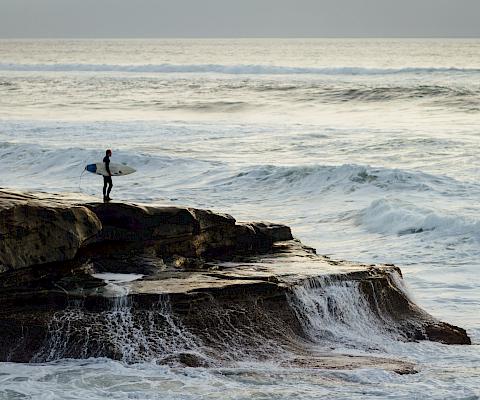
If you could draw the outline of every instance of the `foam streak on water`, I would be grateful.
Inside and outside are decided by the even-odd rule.
[[[45,398],[216,398],[286,398],[474,398],[479,395],[480,286],[477,281],[480,256],[480,159],[477,154],[480,143],[480,40],[148,40],[0,41],[0,187],[100,194],[102,181],[91,173],[79,177],[86,163],[101,161],[105,148],[113,148],[112,162],[124,162],[137,169],[137,173],[114,180],[113,199],[204,207],[231,214],[242,220],[269,220],[288,224],[302,241],[335,258],[398,264],[415,299],[435,316],[466,328],[476,344],[468,348],[427,343],[408,344],[395,339],[385,326],[374,324],[354,285],[335,284],[328,289],[299,287],[296,304],[322,345],[334,336],[349,344],[349,352],[372,350],[382,355],[406,357],[419,363],[421,372],[414,376],[394,376],[383,371],[319,372],[286,370],[252,361],[246,368],[179,370],[154,365],[148,360],[135,358],[138,348],[146,348],[139,325],[127,304],[119,304],[108,313],[110,324],[129,361],[140,361],[137,365],[92,358],[87,361],[52,361],[42,365],[1,364],[0,398],[28,397]],[[50,351],[42,355],[43,362],[66,354],[75,339],[62,336],[82,316],[74,304],[67,313],[53,318]],[[152,352],[194,347],[173,319],[165,343],[148,336]],[[159,308],[164,323],[169,314],[165,304]],[[247,337],[230,338],[230,343],[242,343]]]

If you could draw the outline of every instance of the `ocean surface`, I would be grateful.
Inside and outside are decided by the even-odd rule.
[[[106,147],[113,150],[112,162],[123,162],[137,169],[137,173],[114,179],[112,199],[203,207],[231,214],[239,220],[266,220],[290,224],[296,237],[330,257],[370,263],[395,263],[402,268],[407,287],[416,301],[436,317],[466,328],[473,341],[473,346],[447,346],[431,342],[403,343],[378,333],[374,325],[361,320],[363,314],[347,295],[339,299],[353,320],[347,327],[330,320],[336,351],[360,353],[373,346],[377,355],[416,361],[419,374],[401,376],[381,369],[337,370],[291,369],[248,359],[232,368],[176,368],[158,365],[152,359],[132,365],[107,359],[61,360],[40,364],[0,363],[0,399],[306,399],[327,398],[350,399],[479,399],[480,386],[480,40],[379,40],[309,39],[281,40],[0,40],[0,187],[59,192],[77,192],[101,197],[102,178],[82,171],[86,164],[101,161]]]

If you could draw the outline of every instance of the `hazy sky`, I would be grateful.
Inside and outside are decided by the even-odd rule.
[[[480,37],[480,0],[0,0],[0,37],[200,37],[313,37],[332,36],[353,37],[357,36],[458,37]]]

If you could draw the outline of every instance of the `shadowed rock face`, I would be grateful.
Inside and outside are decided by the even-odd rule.
[[[65,261],[73,259],[86,239],[98,233],[101,229],[101,224],[95,214],[85,207],[68,205],[42,200],[26,194],[0,191],[0,272],[4,272],[57,261]]]
[[[0,360],[21,361],[45,361],[68,357],[80,358],[104,356],[131,362],[154,360],[161,363],[197,366],[224,365],[247,359],[274,360],[285,366],[308,366],[312,368],[348,368],[376,366],[403,373],[413,372],[413,365],[401,361],[367,357],[348,357],[330,353],[327,349],[338,339],[335,333],[351,331],[350,326],[377,326],[387,340],[433,340],[445,343],[469,344],[470,340],[463,329],[438,321],[413,303],[402,288],[400,270],[393,266],[363,265],[328,259],[293,239],[289,227],[267,223],[238,223],[231,216],[198,209],[113,203],[79,202],[68,198],[43,194],[33,195],[0,191],[0,263],[2,270],[0,277]],[[109,273],[137,274],[131,282],[127,276],[110,276]],[[318,352],[324,342],[326,351]]]
[[[160,257],[165,257],[177,255],[184,257],[203,258],[230,258],[239,254],[252,254],[268,251],[275,241],[292,239],[292,235],[289,227],[282,225],[262,223],[237,224],[234,218],[226,214],[217,214],[207,210],[175,207],[153,207],[129,204],[103,203],[92,203],[85,205],[95,213],[102,223],[103,229],[94,237],[89,240],[88,244],[97,243],[108,246],[112,249],[112,245],[124,246],[127,242],[130,248],[151,248]]]

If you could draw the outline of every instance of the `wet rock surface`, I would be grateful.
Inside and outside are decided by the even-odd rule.
[[[193,366],[226,365],[244,360],[274,360],[286,367],[333,368],[346,369],[369,366],[405,373],[415,372],[413,364],[400,360],[366,356],[354,357],[331,353],[333,331],[348,331],[352,318],[364,319],[365,326],[381,325],[381,332],[393,340],[433,340],[449,344],[469,344],[470,340],[463,329],[437,320],[412,302],[403,288],[400,270],[396,266],[364,265],[334,260],[319,255],[293,238],[288,226],[263,222],[239,223],[229,215],[189,208],[115,203],[104,204],[84,199],[44,194],[27,194],[0,190],[0,302],[0,360],[25,362],[53,360],[66,357],[80,358],[104,356],[129,362],[155,360],[160,363]],[[325,343],[325,352],[311,351],[320,345]]]

